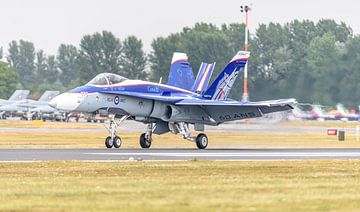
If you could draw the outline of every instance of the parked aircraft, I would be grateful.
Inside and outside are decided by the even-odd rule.
[[[12,103],[13,104],[4,105],[0,107],[0,111],[4,111],[6,113],[18,115],[23,116],[27,119],[31,119],[34,115],[40,116],[44,114],[51,114],[56,112],[56,110],[48,105],[48,102],[61,92],[58,91],[45,91],[43,95],[37,100],[26,99]]]
[[[2,99],[0,99],[0,106],[12,104],[16,103],[15,102],[23,100],[27,98],[30,92],[29,90],[16,90],[10,97],[8,100]],[[5,111],[1,111],[0,109],[0,114],[2,119],[5,119],[6,117]]]
[[[167,85],[138,80],[131,80],[121,76],[109,73],[99,74],[87,84],[76,88],[65,93],[61,94],[50,101],[49,105],[60,110],[68,111],[87,112],[93,112],[98,111],[111,114],[111,118],[108,130],[110,134],[105,140],[105,144],[107,148],[119,148],[121,145],[121,139],[117,134],[117,128],[123,121],[129,118],[147,124],[147,131],[140,136],[140,146],[143,148],[150,148],[152,141],[152,133],[161,134],[169,132],[177,134],[181,134],[184,139],[196,142],[197,147],[200,149],[206,148],[208,144],[208,138],[203,132],[194,137],[190,135],[190,125],[194,126],[195,131],[204,131],[204,125],[212,125],[216,126],[225,122],[244,119],[260,117],[266,114],[279,111],[291,110],[296,102],[296,99],[288,99],[253,102],[242,102],[228,99],[228,95],[233,84],[241,69],[244,68],[250,54],[249,52],[239,51],[232,59],[209,87],[202,93],[197,93],[191,90],[189,86],[181,88],[174,86],[170,79]],[[176,77],[179,81],[184,79]]]
[[[23,100],[27,98],[30,92],[29,90],[16,90],[11,96],[8,100],[2,99],[0,99],[0,106],[5,105],[12,104],[16,102],[17,101]]]

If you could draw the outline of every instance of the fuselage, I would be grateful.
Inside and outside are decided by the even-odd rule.
[[[138,80],[124,80],[124,81],[116,84],[106,85],[93,85],[89,84],[78,87],[60,95],[50,101],[49,105],[50,105],[60,110],[76,112],[85,112],[90,113],[101,110],[105,110],[117,114],[134,116],[138,118],[153,118],[160,119],[164,121],[169,121],[173,115],[181,113],[181,110],[186,110],[186,117],[180,117],[180,119],[184,121],[191,120],[192,122],[197,120],[197,117],[201,117],[206,116],[202,110],[198,107],[190,109],[187,107],[175,107],[170,103],[189,98],[201,98],[201,95],[184,89],[162,84],[149,82]],[[206,123],[211,121],[208,118],[202,118],[199,121]],[[158,98],[170,100],[166,102],[157,100]],[[179,120],[179,115],[176,119]]]

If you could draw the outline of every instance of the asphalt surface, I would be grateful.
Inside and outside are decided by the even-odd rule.
[[[143,160],[147,161],[176,160],[192,160],[196,158],[198,160],[288,160],[311,159],[360,159],[360,148],[329,148],[325,149],[209,149],[205,150],[189,149],[0,149],[0,162],[33,161],[56,160],[69,160],[92,161],[116,161]]]

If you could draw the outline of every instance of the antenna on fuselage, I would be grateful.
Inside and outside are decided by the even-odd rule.
[[[162,77],[160,77],[159,82],[159,84],[162,84]]]

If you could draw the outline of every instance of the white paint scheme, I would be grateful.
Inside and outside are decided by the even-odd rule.
[[[60,110],[67,111],[74,111],[82,102],[87,95],[88,94],[76,93],[64,93],[57,96],[49,102],[49,105]]]

